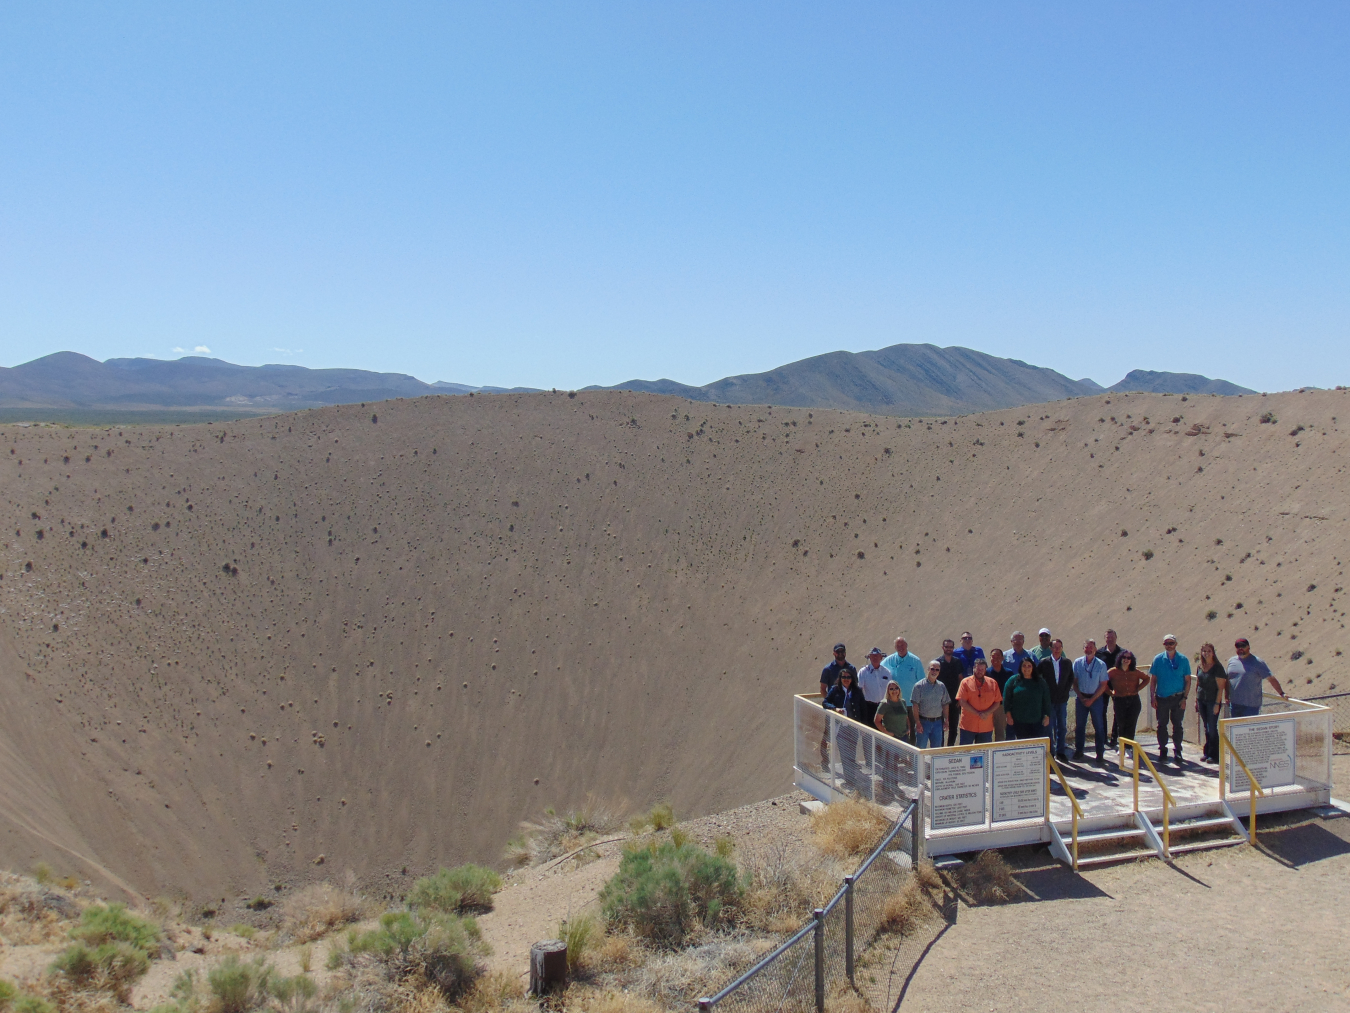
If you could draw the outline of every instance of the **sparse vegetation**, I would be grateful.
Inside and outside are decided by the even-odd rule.
[[[1152,549],[1144,549],[1141,554],[1145,561],[1151,560],[1155,554]]]
[[[109,992],[124,1004],[129,1002],[131,985],[149,970],[149,957],[144,951],[126,942],[114,941],[91,947],[83,943],[75,943],[62,952],[51,966],[52,973],[63,976],[74,988]]]
[[[1006,903],[1016,898],[1022,892],[1007,864],[997,851],[987,850],[980,854],[974,862],[968,862],[959,869],[954,877],[959,888],[977,904],[985,905]]]
[[[558,937],[567,945],[567,959],[569,970],[574,972],[579,969],[587,953],[597,941],[600,934],[600,927],[594,915],[589,913],[583,913],[561,922],[558,931]]]
[[[1211,609],[1206,613],[1205,617],[1208,621],[1212,621],[1217,618],[1218,614],[1216,610]]]
[[[829,805],[811,817],[811,832],[820,851],[829,856],[840,858],[867,854],[877,846],[892,826],[882,809],[872,803],[860,800],[846,800]]]
[[[501,886],[501,877],[491,869],[473,864],[466,864],[452,869],[442,869],[432,876],[421,878],[414,885],[408,897],[409,906],[418,911],[435,911],[453,913],[491,910],[492,896]]]
[[[434,985],[449,999],[463,993],[480,972],[479,960],[490,952],[473,918],[440,913],[424,916],[405,911],[390,911],[381,916],[379,927],[364,933],[350,932],[348,940],[350,957],[368,954],[379,961],[387,978],[397,980],[419,977]]]
[[[159,929],[152,923],[127,911],[124,904],[113,903],[106,905],[92,905],[83,911],[80,922],[70,933],[73,939],[95,947],[114,942],[126,943],[144,952],[149,952],[157,946],[160,938]]]
[[[282,931],[302,943],[320,938],[335,929],[359,921],[370,913],[370,905],[350,889],[341,888],[329,883],[319,883],[306,888],[286,898],[282,906]]]
[[[733,863],[689,842],[665,841],[659,844],[654,841],[647,846],[626,848],[617,874],[601,889],[600,900],[606,921],[610,926],[627,928],[639,936],[662,946],[678,946],[697,928],[712,928],[733,920],[743,893],[741,878]]]
[[[610,806],[588,795],[585,804],[560,816],[553,808],[546,809],[542,818],[522,824],[522,833],[506,845],[506,857],[512,864],[520,866],[538,864],[567,854],[617,830],[623,823]]]

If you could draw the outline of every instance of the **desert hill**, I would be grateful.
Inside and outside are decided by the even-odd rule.
[[[1073,380],[1054,370],[957,346],[943,348],[930,344],[900,344],[858,353],[839,351],[810,357],[761,373],[728,377],[697,388],[666,379],[655,381],[636,380],[603,389],[663,393],[711,403],[762,404],[861,411],[890,415],[952,415],[993,410],[1096,394],[1105,389],[1089,379]],[[1134,370],[1109,390],[1188,394],[1193,393],[1241,394],[1254,392],[1230,383],[1197,375]]]
[[[497,859],[520,818],[594,794],[644,805],[665,797],[683,814],[708,813],[782,792],[791,780],[791,692],[812,690],[831,643],[843,638],[855,659],[903,631],[923,657],[967,627],[987,649],[1047,623],[1072,646],[1110,624],[1145,658],[1172,631],[1187,652],[1246,633],[1292,690],[1331,691],[1346,643],[1342,555],[1347,553],[1345,391],[1238,397],[1105,394],[1047,406],[946,419],[712,404],[627,392],[434,397],[325,408],[225,425],[0,430],[0,491],[6,513],[0,560],[0,864],[26,869],[35,861],[152,895],[174,891],[219,897],[351,868],[371,887],[393,893],[438,863]]]

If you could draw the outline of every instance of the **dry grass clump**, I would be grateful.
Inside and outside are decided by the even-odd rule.
[[[687,1008],[700,996],[711,994],[741,973],[772,948],[773,942],[766,939],[750,939],[738,933],[708,935],[703,943],[681,950],[655,953],[647,960],[613,976],[616,986],[649,998],[667,1009]]]
[[[486,973],[476,981],[473,987],[461,996],[452,1008],[463,1013],[525,1013],[538,1010],[538,1002],[532,1002],[525,996],[522,978],[518,975],[500,971]]]
[[[906,934],[919,924],[931,918],[935,912],[927,891],[917,875],[910,875],[896,892],[885,900],[879,931],[895,933],[902,935]]]
[[[589,794],[584,804],[561,815],[550,807],[539,820],[521,823],[522,833],[506,845],[507,860],[517,866],[535,865],[567,854],[619,829],[622,823],[614,808]]]
[[[283,931],[300,943],[318,939],[335,929],[361,920],[373,913],[371,904],[352,890],[325,882],[307,887],[285,899],[282,906]]]
[[[582,1013],[662,1013],[662,1008],[643,995],[633,992],[617,990],[603,990],[581,988],[569,990],[567,997],[567,1008]]]
[[[865,855],[875,849],[893,825],[883,810],[874,804],[863,800],[845,800],[830,804],[811,816],[810,828],[816,845],[824,854],[840,858]]]
[[[80,917],[82,904],[63,890],[36,884],[33,880],[13,874],[5,874],[0,881],[0,940],[13,945],[33,945],[52,944],[64,941],[69,921]]]
[[[993,850],[986,850],[979,855],[976,860],[961,867],[955,876],[958,887],[977,904],[998,904],[1010,902],[1021,894],[1021,888],[1014,878],[1012,871],[999,853]]]
[[[838,889],[843,875],[842,867],[833,859],[822,860],[808,849],[780,840],[742,850],[739,863],[748,884],[744,895],[742,923],[748,927],[777,934],[791,933],[801,926],[812,909],[826,903]]]
[[[829,991],[826,997],[826,1008],[832,1013],[875,1013],[874,1009],[862,995],[844,979],[836,983]]]

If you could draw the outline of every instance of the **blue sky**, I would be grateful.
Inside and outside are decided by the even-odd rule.
[[[14,4],[0,12],[0,366],[66,348],[94,356],[171,356],[200,347],[233,362],[362,367],[467,383],[567,387],[664,376],[695,384],[836,349],[861,350],[906,341],[964,345],[1112,383],[1133,367],[1201,372],[1265,390],[1350,382],[1350,10],[1345,4],[994,4],[642,3],[612,4]]]

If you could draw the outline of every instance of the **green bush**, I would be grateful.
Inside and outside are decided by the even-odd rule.
[[[56,1007],[53,1003],[36,996],[25,994],[15,999],[11,1008],[14,1013],[56,1013]]]
[[[112,942],[123,942],[147,953],[156,948],[160,938],[159,929],[152,923],[127,911],[124,904],[115,903],[106,905],[92,905],[83,911],[80,923],[71,930],[70,936],[93,947]]]
[[[462,993],[479,974],[478,960],[489,952],[474,918],[443,913],[417,914],[405,911],[391,911],[380,917],[380,928],[361,933],[351,932],[348,938],[351,954],[369,953],[389,964],[394,975],[416,971],[437,985],[446,996],[453,998]]]
[[[0,1010],[8,1009],[10,1005],[19,994],[17,987],[10,982],[0,979]]]
[[[229,955],[207,972],[207,985],[215,1001],[215,1006],[219,1013],[248,1013],[265,1005],[270,997],[274,968],[260,957],[246,963],[242,962],[234,955]]]
[[[131,985],[149,970],[149,959],[144,951],[126,942],[113,941],[92,948],[84,943],[74,943],[61,953],[51,965],[51,970],[64,976],[74,984],[83,988],[101,988],[112,992],[124,1001],[129,994]]]
[[[658,944],[678,946],[697,925],[709,928],[732,921],[744,889],[733,863],[724,857],[713,855],[692,842],[668,842],[625,851],[618,872],[601,891],[600,898],[606,921],[612,925],[624,927]]]
[[[557,935],[566,945],[568,968],[573,971],[578,967],[584,954],[594,945],[598,932],[598,926],[593,914],[585,913],[561,922]]]
[[[445,913],[465,912],[475,910],[491,910],[492,896],[501,886],[501,877],[491,869],[472,864],[467,864],[451,869],[442,868],[435,875],[418,879],[409,894],[408,905],[418,911],[437,911]]]

